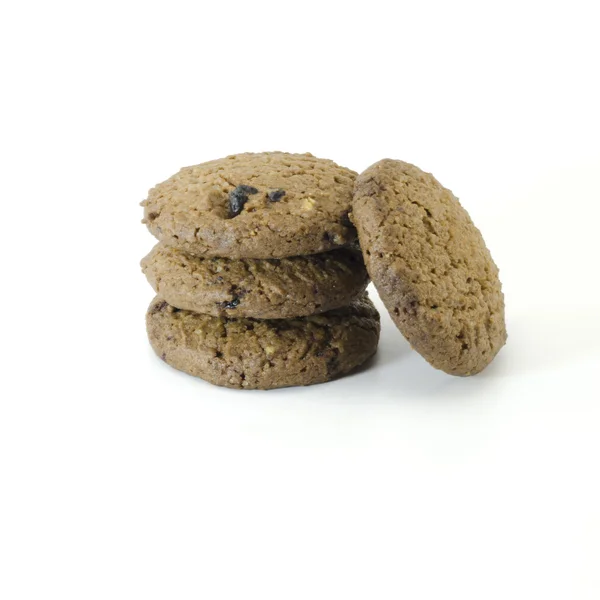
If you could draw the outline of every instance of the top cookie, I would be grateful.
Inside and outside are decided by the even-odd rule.
[[[232,258],[279,258],[324,252],[349,243],[356,238],[356,233],[348,218],[356,173],[329,160],[315,158],[310,154],[292,154],[280,152],[240,154],[181,169],[178,173],[152,189],[144,203],[144,221],[153,235],[166,244],[177,247],[197,256],[216,256]]]
[[[473,375],[486,367],[505,343],[504,301],[497,269],[480,233],[456,197],[432,176],[405,162],[386,159],[373,165],[357,178],[351,218],[356,225],[368,272],[394,322],[415,349],[436,368],[455,375]]]

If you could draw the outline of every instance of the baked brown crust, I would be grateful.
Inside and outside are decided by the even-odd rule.
[[[356,239],[356,231],[348,219],[356,173],[329,160],[316,158],[310,154],[292,154],[280,152],[239,154],[181,169],[178,173],[150,190],[148,198],[144,201],[144,221],[152,234],[165,244],[177,247],[197,256],[215,256],[233,258],[279,258],[324,252],[346,245]]]
[[[214,317],[174,308],[157,296],[149,306],[146,317],[147,330],[150,342],[157,355],[173,367],[221,386],[244,389],[268,389],[325,382],[352,371],[375,353],[379,337],[379,314],[365,293],[347,307],[304,318],[263,320]]]
[[[456,197],[432,176],[405,162],[385,159],[368,168],[357,178],[351,218],[356,225],[368,272],[394,322],[414,348],[435,367],[453,375],[471,375],[479,372],[489,364],[506,341],[504,300],[497,268],[480,233]]]

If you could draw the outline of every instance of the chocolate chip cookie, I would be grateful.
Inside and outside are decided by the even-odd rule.
[[[352,220],[356,225],[367,269],[384,303],[396,325],[416,350],[435,367],[453,375],[471,375],[479,372],[489,364],[506,341],[503,294],[497,268],[480,233],[456,197],[432,176],[405,162],[386,159],[373,165],[357,178],[353,205]]]
[[[167,245],[176,247],[198,256],[238,258],[279,258],[323,252],[343,246],[356,239],[356,232],[348,218],[356,173],[329,160],[316,158],[310,154],[292,154],[280,152],[239,154],[181,169],[178,173],[152,189],[144,203],[144,221],[154,236]]]
[[[366,293],[346,307],[312,316],[295,319],[260,320],[245,318],[214,317],[175,308],[157,296],[149,306],[146,317],[147,330],[150,342],[158,356],[175,368],[221,386],[244,389],[267,389],[324,382],[349,372],[364,362],[376,352],[380,332],[379,315]]]
[[[249,317],[261,319],[298,317],[327,311],[348,304],[365,290],[369,280],[361,254],[357,250],[343,249],[313,255],[275,259],[238,259],[195,257],[175,248],[157,244],[141,263],[144,272],[154,290],[172,306],[214,316]]]

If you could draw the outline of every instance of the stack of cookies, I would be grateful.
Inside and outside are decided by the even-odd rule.
[[[154,351],[171,366],[215,384],[234,388],[264,389],[324,382],[352,371],[375,353],[379,337],[379,315],[365,292],[369,277],[356,241],[357,233],[349,218],[357,174],[328,160],[303,155],[274,152],[236,155],[184,169],[150,191],[144,205],[144,222],[159,242],[142,261],[142,268],[157,295],[147,311],[147,332]]]
[[[506,341],[504,298],[497,268],[481,234],[455,196],[430,174],[404,161],[383,159],[359,175],[332,162],[311,156],[276,152],[236,155],[185,169],[151,190],[145,206],[145,223],[160,242],[142,262],[144,271],[158,295],[147,310],[147,328],[151,344],[160,357],[175,368],[227,387],[264,389],[323,382],[351,371],[375,353],[379,337],[379,315],[364,292],[370,277],[394,323],[407,340],[432,366],[452,375],[474,375],[489,365]]]

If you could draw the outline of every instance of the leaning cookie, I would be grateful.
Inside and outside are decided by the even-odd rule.
[[[214,316],[249,317],[261,319],[298,317],[323,312],[349,304],[365,290],[369,280],[361,254],[356,251],[342,249],[320,254],[279,259],[236,259],[195,257],[176,249],[157,244],[141,263],[143,271],[154,290],[172,306]]]
[[[292,154],[280,152],[240,154],[181,169],[178,173],[152,189],[144,203],[144,221],[153,235],[166,244],[199,256],[239,258],[278,258],[323,252],[343,246],[356,239],[356,231],[348,219],[356,173],[329,160],[319,159],[309,154]]]
[[[497,268],[480,233],[456,197],[432,176],[405,162],[386,159],[373,165],[357,178],[352,217],[357,227],[367,269],[384,303],[396,325],[415,349],[436,368],[455,375],[471,375],[479,372],[489,364],[506,341],[503,294]]]
[[[174,308],[157,296],[148,307],[146,322],[150,342],[157,355],[174,368],[221,386],[244,389],[268,389],[325,382],[352,371],[375,353],[380,332],[379,315],[366,293],[349,306],[322,314],[303,318],[263,320],[214,317]]]

